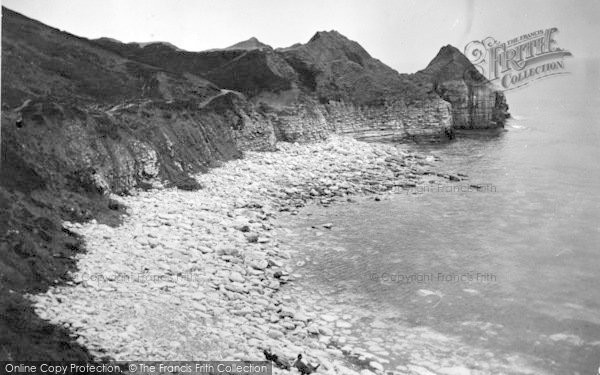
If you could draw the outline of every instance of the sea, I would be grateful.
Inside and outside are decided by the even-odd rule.
[[[401,148],[438,156],[437,170],[467,175],[469,179],[423,190],[407,190],[377,202],[372,197],[329,207],[309,207],[283,220],[283,241],[297,251],[298,292],[306,306],[313,306],[317,314],[334,314],[352,323],[337,330],[331,345],[347,350],[349,346],[375,355],[389,373],[426,374],[479,373],[502,374],[599,374],[600,361],[600,64],[598,60],[567,61],[568,75],[550,77],[506,93],[512,116],[501,134],[473,133],[460,134],[455,141],[443,144],[397,144]],[[333,223],[330,230],[322,228],[322,223]]]

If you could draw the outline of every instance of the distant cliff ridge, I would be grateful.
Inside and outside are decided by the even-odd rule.
[[[217,86],[241,92],[264,112],[272,115],[278,128],[273,131],[282,136],[281,140],[308,140],[321,137],[332,131],[345,133],[361,138],[368,133],[370,139],[380,137],[390,139],[441,140],[451,138],[455,129],[483,129],[503,127],[507,111],[504,95],[493,87],[455,47],[445,46],[426,69],[415,74],[400,74],[371,56],[357,43],[334,31],[317,33],[305,44],[296,44],[287,48],[274,49],[254,38],[239,43],[225,49],[200,52],[184,52],[161,46],[160,52],[103,39],[95,41],[104,47],[131,59],[176,72],[193,74],[207,79]],[[339,108],[351,108],[350,112],[341,115]],[[419,117],[415,113],[427,110]]]
[[[10,147],[19,147],[30,164],[44,166],[39,173],[56,175],[53,181],[94,181],[96,191],[124,191],[137,184],[154,179],[179,179],[222,160],[239,157],[244,149],[267,150],[274,148],[277,141],[310,141],[324,138],[331,133],[345,134],[361,139],[440,141],[452,138],[456,129],[499,128],[503,126],[507,108],[503,94],[495,90],[457,49],[451,46],[443,47],[426,69],[415,74],[400,74],[370,55],[364,48],[335,31],[317,32],[307,43],[274,49],[254,38],[224,48],[200,52],[183,51],[168,43],[123,43],[106,37],[92,41],[62,32],[3,8],[2,37],[2,64],[3,130]]]

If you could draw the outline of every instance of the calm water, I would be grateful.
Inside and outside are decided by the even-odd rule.
[[[319,308],[353,316],[354,327],[345,331],[356,345],[370,346],[393,367],[410,372],[403,367],[411,363],[425,363],[429,371],[456,363],[484,372],[505,373],[597,374],[600,362],[600,82],[597,63],[572,64],[570,76],[550,78],[507,95],[514,118],[500,136],[463,136],[451,144],[434,146],[400,145],[415,150],[434,153],[441,158],[440,169],[463,173],[469,176],[469,183],[490,184],[489,190],[478,192],[426,192],[422,194],[401,194],[380,202],[369,200],[328,208],[312,208],[285,224],[292,231],[287,241],[308,257],[298,288],[309,292]],[[317,231],[308,227],[332,221],[334,229]]]

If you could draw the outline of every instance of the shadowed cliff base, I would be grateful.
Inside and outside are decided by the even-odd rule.
[[[75,255],[83,251],[83,241],[79,236],[62,228],[62,220],[69,218],[78,221],[89,220],[93,216],[104,222],[116,225],[120,222],[119,207],[112,204],[112,210],[108,208],[110,202],[108,198],[93,194],[87,195],[56,190],[52,185],[52,178],[39,171],[20,157],[7,136],[3,133],[1,150],[0,185],[0,287],[0,360],[67,360],[90,361],[94,359],[84,347],[80,345],[67,329],[50,324],[37,316],[30,305],[30,301],[23,297],[23,293],[43,293],[51,286],[69,282],[68,272],[75,269]]]

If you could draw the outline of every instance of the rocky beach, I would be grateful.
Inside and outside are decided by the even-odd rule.
[[[303,145],[281,143],[275,152],[246,152],[244,159],[228,162],[208,173],[194,176],[203,189],[191,192],[157,186],[149,191],[136,191],[128,197],[114,197],[128,209],[121,225],[113,227],[92,221],[80,224],[65,222],[63,228],[83,236],[87,252],[76,257],[78,267],[65,286],[51,287],[47,293],[29,296],[39,316],[71,330],[78,343],[89,348],[94,355],[125,361],[134,358],[153,360],[189,360],[194,359],[265,360],[264,348],[274,353],[282,360],[291,363],[300,352],[311,362],[322,364],[320,372],[334,374],[383,373],[385,361],[357,345],[355,349],[343,334],[351,326],[350,313],[338,316],[311,307],[290,287],[301,272],[292,252],[280,243],[274,233],[281,215],[294,215],[306,205],[350,204],[360,196],[376,200],[411,187],[460,178],[435,171],[435,157],[407,152],[391,145],[366,143],[335,135],[326,141]],[[289,373],[279,368],[275,373]],[[330,225],[323,223],[323,231]]]
[[[576,36],[596,34],[598,5],[555,0],[545,7],[465,1],[302,2],[284,1],[140,1],[3,0],[1,23],[0,148],[0,374],[249,374],[308,375],[508,375],[591,374],[597,372],[600,343],[600,290],[598,284],[600,229],[600,126],[600,62],[593,40]]]
[[[459,131],[502,131],[509,114],[505,98],[455,46],[444,45],[424,69],[414,73],[399,73],[368,53],[360,44],[334,30],[317,32],[306,42],[276,49],[253,38],[226,47],[193,52],[163,42],[125,43],[109,38],[85,39],[2,7],[2,107],[0,197],[0,359],[83,361],[143,359],[263,359],[274,356],[287,363],[303,352],[306,361],[321,364],[321,373],[383,372],[387,360],[345,336],[354,322],[351,314],[329,314],[305,303],[293,286],[303,264],[277,234],[280,218],[296,215],[307,205],[351,204],[360,197],[382,202],[385,196],[444,180],[459,181],[466,176],[435,170],[436,157],[404,151],[389,142],[444,143],[455,139]]]

